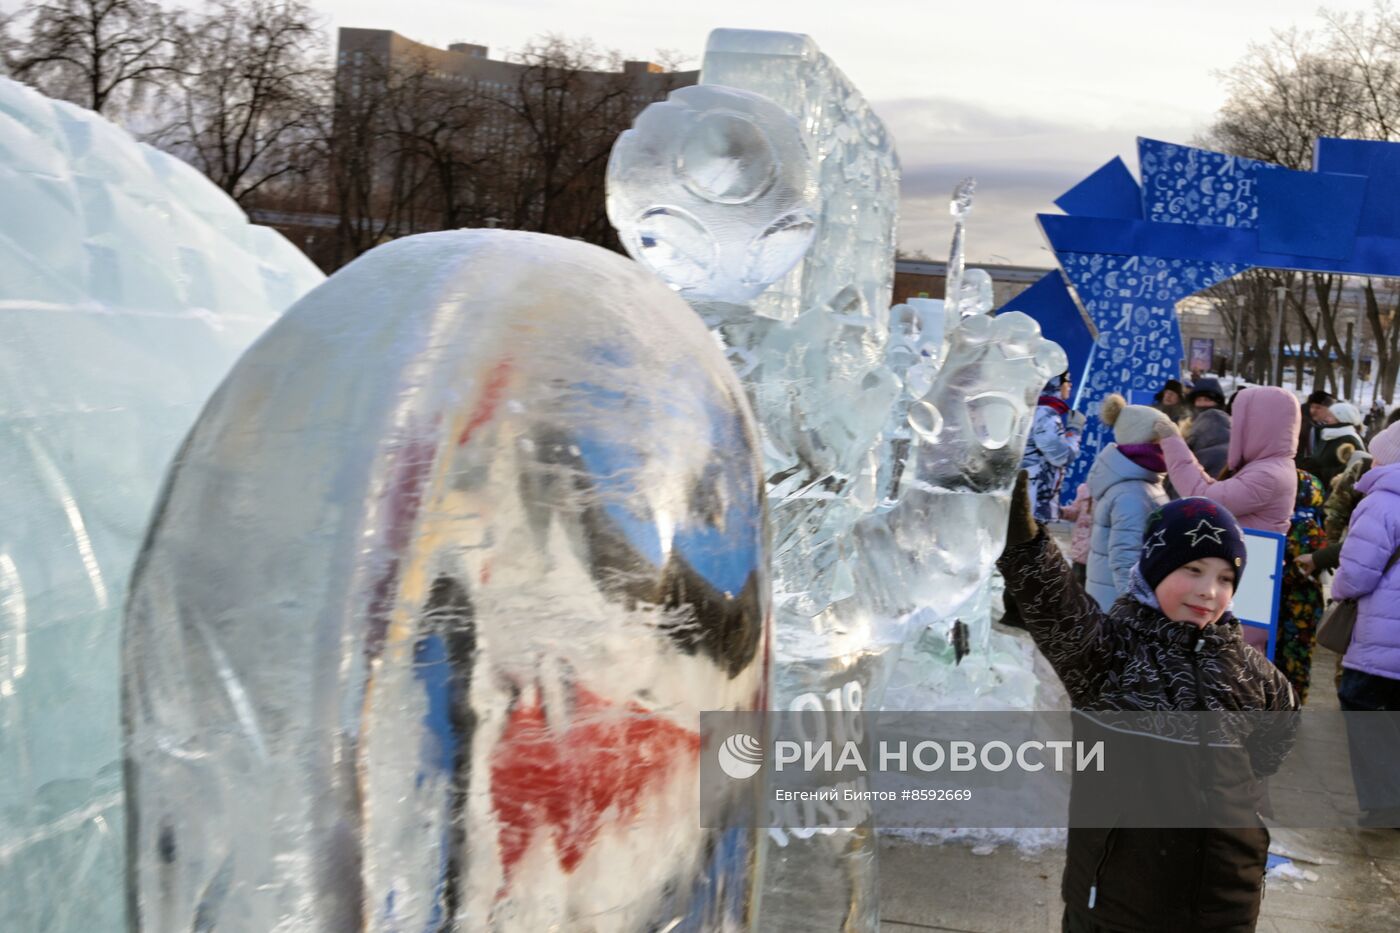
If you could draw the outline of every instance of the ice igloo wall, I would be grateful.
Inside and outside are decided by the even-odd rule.
[[[131,567],[165,468],[213,388],[240,354],[285,308],[324,278],[300,252],[273,230],[252,225],[235,203],[191,166],[143,144],[91,111],[48,98],[0,77],[0,483],[0,897],[7,929],[69,932],[123,928],[123,827],[118,676],[120,621]]]

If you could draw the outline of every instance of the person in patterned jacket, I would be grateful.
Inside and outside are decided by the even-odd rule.
[[[1006,547],[997,565],[1021,609],[1024,624],[1063,683],[1078,713],[1184,711],[1292,713],[1299,704],[1289,682],[1268,660],[1243,641],[1239,622],[1227,611],[1247,555],[1240,526],[1228,510],[1207,498],[1187,498],[1168,503],[1151,516],[1131,589],[1106,612],[1078,584],[1057,547],[1033,516],[1023,473],[1013,494]],[[1270,835],[1257,814],[1265,805],[1260,780],[1276,771],[1291,746],[1297,719],[1285,715],[1250,719],[1259,732],[1227,736],[1226,746],[1237,745],[1245,774],[1211,770],[1197,757],[1199,770],[1184,780],[1180,770],[1145,771],[1146,780],[1115,791],[1136,799],[1137,810],[1167,801],[1196,800],[1241,818],[1211,825],[1242,828],[1152,828],[1148,821],[1095,829],[1074,824],[1077,805],[1109,789],[1093,774],[1075,773],[1071,787],[1071,818],[1062,891],[1065,902],[1063,929],[1072,933],[1128,933],[1189,930],[1250,931],[1256,927]],[[1183,745],[1146,734],[1145,743],[1173,751],[1189,762],[1197,743]],[[1221,739],[1202,726],[1196,738],[1200,749],[1220,747]]]
[[[1032,426],[1021,466],[1028,474],[1035,515],[1038,520],[1048,522],[1058,519],[1061,487],[1068,467],[1078,456],[1085,419],[1082,413],[1071,411],[1067,401],[1073,389],[1069,377],[1067,372],[1051,380],[1044,388],[1033,417]]]
[[[1309,689],[1313,640],[1322,616],[1325,602],[1320,583],[1297,562],[1298,557],[1324,548],[1327,542],[1322,515],[1324,497],[1321,483],[1316,476],[1305,470],[1298,469],[1298,496],[1286,540],[1284,574],[1278,636],[1273,660],[1286,676],[1297,694],[1300,704],[1305,703]]]

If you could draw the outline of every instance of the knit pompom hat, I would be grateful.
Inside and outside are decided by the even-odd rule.
[[[1235,589],[1244,570],[1247,553],[1242,530],[1232,513],[1222,505],[1204,497],[1190,497],[1169,502],[1150,516],[1140,557],[1139,570],[1147,584],[1154,589],[1173,571],[1198,559],[1217,556],[1235,568]]]
[[[1379,467],[1400,461],[1400,421],[1388,427],[1376,435],[1372,440],[1369,446],[1369,451],[1373,459],[1373,467]]]
[[[1152,443],[1157,440],[1155,428],[1158,423],[1171,425],[1171,420],[1162,412],[1149,406],[1129,405],[1122,395],[1115,393],[1105,397],[1100,409],[1100,419],[1114,430],[1114,439],[1120,446]]]

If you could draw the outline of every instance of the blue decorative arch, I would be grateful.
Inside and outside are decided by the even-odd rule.
[[[1197,148],[1139,138],[1140,183],[1117,157],[1090,175],[1054,202],[1065,214],[1040,214],[1037,219],[1059,263],[1064,282],[1097,333],[1081,365],[1076,406],[1090,415],[1081,453],[1065,482],[1065,494],[1070,496],[1109,437],[1095,414],[1106,394],[1151,392],[1180,373],[1183,348],[1174,305],[1181,299],[1253,267],[1400,277],[1400,143],[1322,138],[1316,142],[1313,172],[1297,172],[1277,165]],[[1004,307],[1036,316],[1049,337],[1081,344],[1087,328],[1066,318],[1062,302],[1048,286],[1039,296],[1026,293]]]

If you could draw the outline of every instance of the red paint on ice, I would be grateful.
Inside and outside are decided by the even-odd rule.
[[[509,381],[512,365],[511,360],[507,357],[497,362],[486,379],[481,396],[466,425],[458,438],[458,446],[465,445],[477,429],[490,421],[501,401]]]
[[[575,687],[572,721],[562,733],[550,730],[542,704],[516,707],[511,713],[492,765],[492,799],[500,827],[498,841],[505,875],[504,894],[515,868],[538,831],[552,835],[560,866],[566,873],[574,870],[590,850],[607,814],[609,823],[629,820],[636,812],[642,792],[666,782],[675,763],[698,758],[701,736],[629,702],[624,709],[585,689]]]

